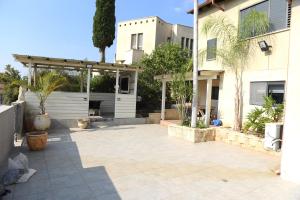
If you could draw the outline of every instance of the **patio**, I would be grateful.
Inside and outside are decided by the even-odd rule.
[[[21,151],[29,157],[31,167],[39,171],[26,184],[19,184],[11,187],[12,193],[3,199],[28,199],[32,200],[39,199],[73,199],[172,199],[201,199],[217,200],[258,199],[287,200],[300,199],[300,186],[283,181],[269,171],[280,162],[280,158],[240,148],[223,143],[213,142],[193,144],[176,139],[167,136],[167,129],[158,125],[128,125],[126,126],[116,126],[82,131],[65,129],[51,132],[47,149],[40,152],[30,152],[25,148],[17,149],[15,153]]]

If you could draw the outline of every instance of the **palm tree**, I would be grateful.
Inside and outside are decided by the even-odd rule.
[[[42,115],[46,114],[45,108],[45,104],[47,99],[51,93],[62,86],[66,83],[66,78],[63,76],[62,76],[55,72],[49,72],[47,73],[41,74],[37,81],[36,86],[32,86],[31,85],[30,90],[36,94],[40,102],[40,103],[39,107],[41,111],[40,114]]]
[[[239,27],[237,27],[229,21],[226,17],[222,16],[208,18],[204,23],[200,31],[207,36],[208,35],[216,37],[221,45],[219,45],[218,49],[211,49],[216,52],[217,60],[221,60],[222,66],[229,69],[234,73],[235,79],[235,103],[234,130],[241,130],[242,124],[242,93],[243,73],[248,62],[257,47],[257,42],[263,38],[261,37],[268,37],[270,36],[251,37],[254,36],[262,35],[268,32],[269,28],[269,22],[266,14],[261,12],[252,11],[242,20]],[[207,53],[207,50],[200,50],[200,61],[203,63],[204,58]]]

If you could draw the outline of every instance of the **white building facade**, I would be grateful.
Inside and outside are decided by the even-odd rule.
[[[186,48],[192,51],[193,47],[193,31],[192,27],[176,24],[171,24],[167,22],[156,16],[152,17],[149,17],[120,22],[118,24],[117,38],[116,59],[116,63],[130,64],[138,62],[144,54],[151,54],[154,49],[160,45],[164,43],[169,42],[179,44],[182,48]]]

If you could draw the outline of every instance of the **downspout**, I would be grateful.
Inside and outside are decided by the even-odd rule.
[[[224,11],[225,9],[221,6],[214,1],[216,0],[211,0],[213,6],[217,7],[219,10]],[[292,0],[290,0],[290,1],[291,1]]]

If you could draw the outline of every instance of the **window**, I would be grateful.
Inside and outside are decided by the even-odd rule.
[[[120,77],[120,92],[123,93],[129,93],[129,76],[123,76],[125,77]]]
[[[139,33],[138,36],[138,48],[136,49],[142,50],[143,46],[143,33]]]
[[[218,100],[219,98],[219,87],[215,86],[211,88],[213,89],[212,90],[211,99],[214,100]]]
[[[186,38],[186,41],[185,48],[187,48],[188,50],[189,46],[189,38]]]
[[[185,38],[183,36],[181,39],[181,47],[183,50],[184,46]]]
[[[190,51],[193,51],[193,39],[191,39],[190,42]]]
[[[257,105],[262,106],[264,102],[264,97],[267,96],[272,96],[273,99],[279,104],[279,103],[283,103],[284,99],[284,92],[285,82],[283,81],[272,81],[270,82],[251,82],[250,85],[250,104],[253,105]]]
[[[289,9],[290,5],[289,7],[288,1],[284,0],[267,0],[247,8],[240,11],[240,21],[242,22],[245,18],[251,11],[255,11],[265,13],[269,20],[270,25],[270,29],[269,32],[275,31],[289,27],[290,20]],[[244,36],[247,37],[252,37],[258,35],[256,34],[253,26],[253,32],[248,36]]]
[[[216,39],[211,39],[207,41],[207,61],[211,60],[215,60],[216,58],[216,53],[217,43],[217,39],[215,38]]]
[[[137,35],[136,34],[132,34],[131,37],[131,49],[136,49],[137,47]]]

